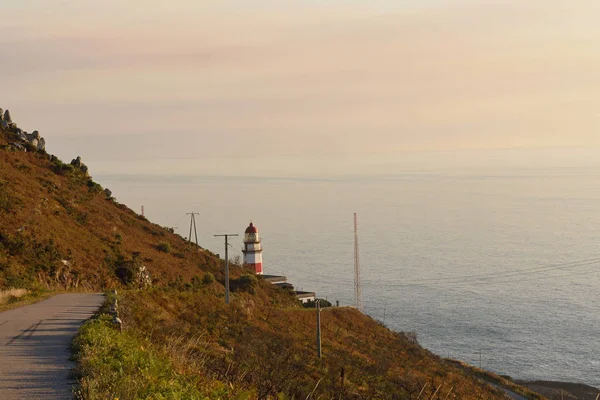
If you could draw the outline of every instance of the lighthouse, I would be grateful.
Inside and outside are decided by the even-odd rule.
[[[262,266],[262,249],[259,235],[258,230],[251,222],[245,231],[244,238],[244,247],[242,251],[244,255],[244,264],[252,268],[257,275],[262,275],[263,271]]]

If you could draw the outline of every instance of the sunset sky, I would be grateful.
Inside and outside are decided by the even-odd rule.
[[[568,147],[594,148],[600,146],[600,3],[596,0],[495,1],[455,0],[332,1],[320,0],[237,1],[157,0],[1,0],[0,5],[0,107],[11,109],[14,118],[24,130],[38,129],[48,142],[48,150],[66,159],[80,154],[97,173],[224,173],[241,175],[241,167],[255,162],[254,173],[285,169],[295,171],[333,159],[343,159],[344,168],[363,168],[356,160],[404,158],[419,152],[485,149]]]

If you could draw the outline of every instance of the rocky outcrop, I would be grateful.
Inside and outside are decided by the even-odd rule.
[[[17,124],[13,122],[12,117],[9,110],[4,111],[0,108],[0,128],[5,131],[12,133],[19,141],[29,144],[31,146],[22,146],[26,148],[33,146],[36,150],[41,151],[45,151],[45,141],[40,135],[38,131],[34,131],[30,134],[17,127]]]
[[[9,110],[7,109],[4,113],[3,118],[8,124],[12,123],[12,120],[11,115]]]
[[[88,167],[81,161],[81,157],[79,155],[77,158],[72,160],[70,164],[75,167],[82,171],[85,174],[89,173],[88,172]]]

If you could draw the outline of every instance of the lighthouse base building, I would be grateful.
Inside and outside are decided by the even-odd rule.
[[[287,282],[287,278],[284,276],[272,275],[263,275],[262,247],[258,230],[252,223],[246,228],[244,235],[244,245],[242,251],[244,255],[244,265],[252,270],[255,274],[263,276],[264,280],[284,290],[292,290],[300,302],[305,303],[316,300],[315,292],[295,291],[293,285]]]

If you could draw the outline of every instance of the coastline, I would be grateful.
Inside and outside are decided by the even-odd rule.
[[[600,394],[600,389],[585,384],[568,382],[552,381],[547,381],[539,380],[533,381],[513,380],[517,384],[523,386],[534,392],[538,393],[543,396],[551,400],[575,399],[580,400],[596,400]]]

